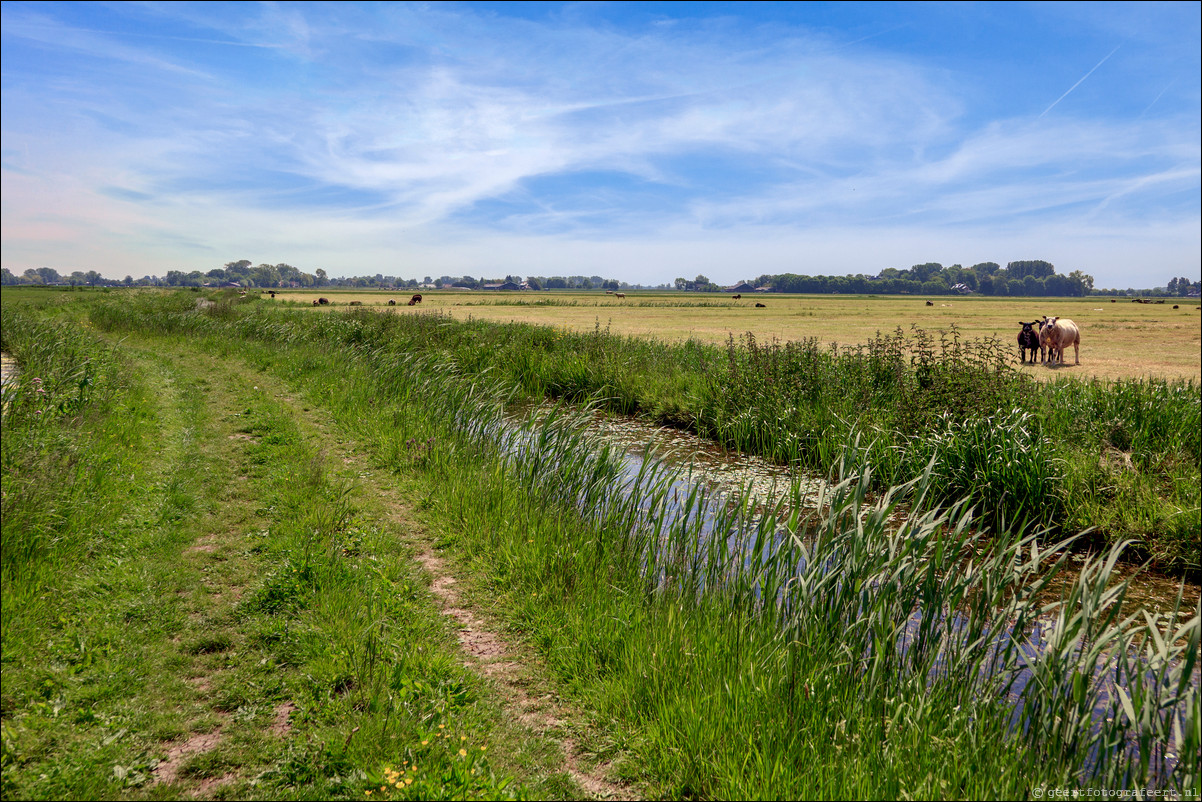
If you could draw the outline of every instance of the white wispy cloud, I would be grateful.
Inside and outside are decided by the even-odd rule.
[[[1046,114],[1119,51],[1115,49],[1037,117],[982,118],[976,114],[970,77],[881,45],[885,33],[842,42],[831,33],[740,26],[725,18],[626,28],[581,22],[571,9],[540,22],[481,12],[469,5],[263,5],[216,9],[200,4],[122,8],[180,24],[179,31],[136,36],[66,23],[26,6],[4,7],[4,39],[80,62],[36,73],[6,68],[4,102],[5,264],[67,240],[74,220],[79,237],[117,244],[146,264],[192,252],[200,266],[212,253],[366,272],[366,263],[424,260],[453,272],[490,260],[518,273],[524,260],[593,263],[605,253],[633,280],[670,280],[630,272],[670,262],[670,250],[714,273],[743,247],[761,264],[788,265],[790,249],[805,248],[866,272],[904,263],[911,248],[979,250],[968,243],[1006,243],[1037,229],[1046,239],[1026,254],[1034,259],[1064,241],[1086,249],[1092,224],[1150,247],[1140,231],[1154,215],[1175,235],[1190,232],[1198,207],[1163,200],[1199,187],[1198,112],[1135,117]],[[175,50],[181,42],[218,42],[217,50]],[[63,252],[84,258],[99,251],[80,245]]]

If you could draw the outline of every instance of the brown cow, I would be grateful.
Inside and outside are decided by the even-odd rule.
[[[388,304],[390,306],[395,306],[397,302],[393,299],[389,299]]]
[[[421,304],[422,300],[422,294],[415,294],[411,297],[409,305]]]
[[[735,300],[741,300],[741,294],[737,294],[733,296],[734,301]]]
[[[360,306],[362,305],[362,301],[355,300],[349,302],[350,307],[351,306]]]
[[[1079,359],[1080,331],[1076,324],[1071,319],[1056,317],[1048,319],[1040,335],[1041,345],[1045,344],[1049,350],[1046,362],[1050,364],[1054,361],[1059,364],[1064,364],[1064,350],[1069,345],[1074,346],[1075,358],[1075,364],[1080,364]]]
[[[330,300],[324,297],[319,297],[317,303],[321,305],[326,305],[330,304]]]

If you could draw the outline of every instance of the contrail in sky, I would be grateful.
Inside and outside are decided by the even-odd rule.
[[[1116,52],[1122,46],[1120,44],[1106,56],[1062,95],[1042,112],[1037,119],[1041,118],[1069,94],[1074,90]]]

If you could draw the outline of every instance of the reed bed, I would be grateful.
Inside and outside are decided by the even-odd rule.
[[[202,310],[147,298],[132,307],[96,306],[91,320],[112,330],[141,326],[205,339],[286,374],[365,436],[388,465],[438,476],[440,508],[456,522],[456,547],[481,564],[509,610],[568,688],[618,724],[605,732],[611,747],[639,755],[631,772],[666,795],[699,797],[899,795],[954,797],[1027,793],[1034,787],[1165,788],[1196,794],[1199,783],[1198,610],[1128,611],[1113,566],[1128,544],[1122,540],[1087,562],[1063,599],[1042,601],[1075,538],[1054,535],[1036,502],[1052,491],[1062,442],[1040,402],[1046,395],[1107,416],[1145,396],[1197,416],[1196,386],[1125,385],[1119,402],[1054,388],[1037,393],[1009,370],[991,345],[899,335],[839,354],[805,344],[712,349],[616,341],[607,334],[571,335],[533,327],[459,324],[437,315],[402,317],[365,313],[313,316],[264,311],[235,302]],[[832,490],[814,504],[798,496],[769,511],[679,487],[679,477],[648,458],[634,476],[567,411],[506,428],[501,407],[516,395],[539,393],[645,412],[645,386],[667,376],[681,384],[695,427],[778,458],[817,454],[831,468]],[[1148,448],[1174,435],[1169,416],[1121,423]],[[735,431],[718,428],[727,411],[755,409]],[[851,414],[877,402],[895,418]],[[1189,466],[1189,440],[1177,460]]]

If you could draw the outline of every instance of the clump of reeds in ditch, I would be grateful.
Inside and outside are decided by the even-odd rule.
[[[644,593],[688,610],[723,600],[735,617],[749,615],[775,626],[782,649],[821,642],[841,657],[830,670],[864,698],[942,698],[989,716],[1013,704],[1011,739],[1058,766],[1068,766],[1080,781],[1133,788],[1149,783],[1186,789],[1197,785],[1197,690],[1193,681],[1200,620],[1176,614],[1164,620],[1119,615],[1126,582],[1114,582],[1113,568],[1124,543],[1085,563],[1068,597],[1045,602],[1049,582],[1064,568],[1072,538],[1041,548],[1042,532],[1013,526],[985,536],[978,511],[967,500],[934,508],[925,500],[937,484],[933,465],[914,481],[887,489],[876,502],[870,502],[871,471],[852,447],[843,457],[840,479],[818,500],[819,523],[806,525],[801,497],[772,510],[755,510],[747,499],[720,500],[695,484],[681,492],[680,475],[644,458],[638,471],[618,482],[612,454],[591,446],[581,427],[549,415],[523,436],[514,452],[512,478],[533,491],[571,504],[630,540],[592,542],[593,559],[573,563],[576,569],[606,565],[602,552],[629,554],[643,578]]]

